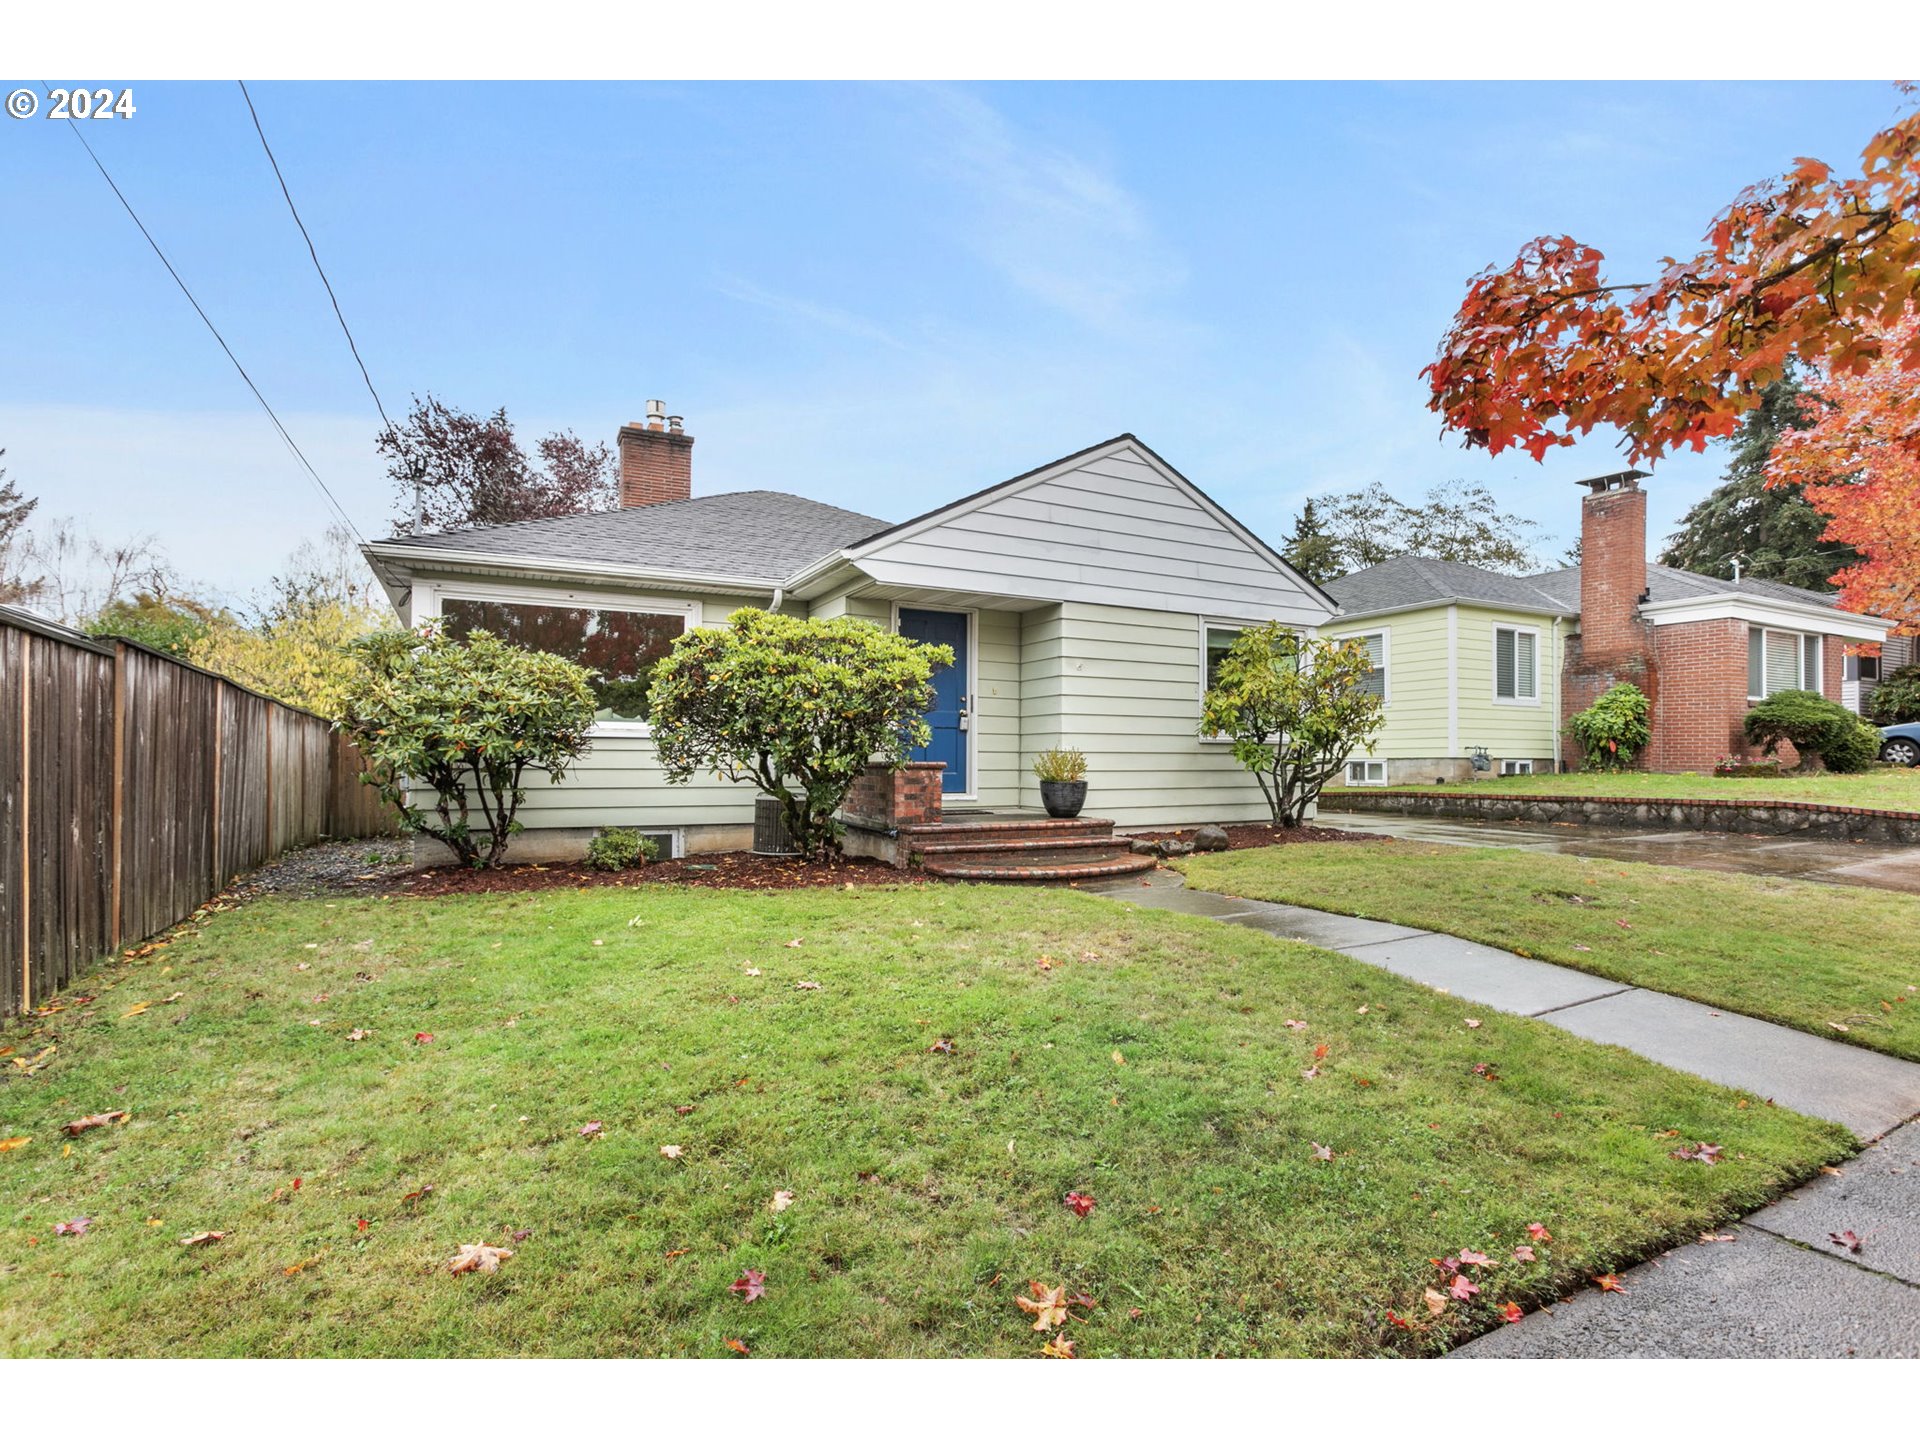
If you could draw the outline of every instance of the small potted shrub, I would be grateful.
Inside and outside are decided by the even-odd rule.
[[[1083,752],[1070,749],[1051,749],[1038,754],[1033,764],[1033,772],[1039,780],[1043,806],[1050,817],[1065,819],[1077,817],[1085,803],[1087,762]]]

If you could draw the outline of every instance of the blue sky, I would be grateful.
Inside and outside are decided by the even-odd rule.
[[[1850,169],[1868,136],[1902,110],[1887,84],[324,85],[260,83],[252,89],[264,123],[389,409],[426,390],[475,410],[506,404],[527,439],[557,426],[605,440],[659,396],[696,437],[695,491],[784,488],[896,520],[1124,430],[1134,431],[1261,534],[1278,541],[1304,497],[1379,480],[1409,497],[1436,483],[1476,480],[1565,540],[1575,527],[1574,477],[1617,465],[1612,436],[1533,462],[1466,452],[1438,433],[1418,378],[1472,273],[1539,233],[1571,233],[1606,250],[1620,278],[1642,278],[1663,253],[1691,250],[1713,213],[1743,186],[1809,153]],[[107,537],[150,531],[185,574],[230,597],[255,588],[329,513],[65,127],[40,120],[0,122],[1,445],[20,488]],[[385,533],[393,501],[371,444],[378,422],[232,84],[140,84],[133,120],[89,123],[87,136],[364,533]],[[1649,485],[1656,536],[1714,482],[1721,457],[1666,462]]]

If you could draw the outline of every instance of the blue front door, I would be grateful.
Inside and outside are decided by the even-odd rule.
[[[950,646],[956,659],[953,666],[936,671],[932,681],[935,697],[926,717],[932,733],[929,745],[914,752],[912,759],[944,762],[943,793],[967,793],[970,789],[967,728],[970,696],[966,693],[971,660],[968,654],[968,617],[962,613],[902,608],[899,613],[899,634],[916,641]]]

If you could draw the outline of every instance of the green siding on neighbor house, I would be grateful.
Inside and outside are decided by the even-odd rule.
[[[1321,628],[1332,639],[1384,632],[1388,637],[1388,697],[1384,728],[1369,755],[1389,761],[1465,758],[1476,745],[1486,747],[1492,760],[1521,759],[1548,761],[1554,757],[1560,662],[1566,624],[1562,621],[1557,639],[1552,616],[1459,603],[1359,618],[1338,617]],[[1537,699],[1531,703],[1495,700],[1495,628],[1516,627],[1537,632]]]

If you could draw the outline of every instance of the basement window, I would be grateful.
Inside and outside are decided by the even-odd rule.
[[[1349,762],[1347,766],[1347,784],[1352,785],[1384,785],[1386,781],[1385,765],[1383,761],[1375,760],[1358,760]]]
[[[1500,761],[1500,774],[1504,776],[1521,775],[1532,775],[1534,771],[1534,762],[1530,759],[1509,759]]]

